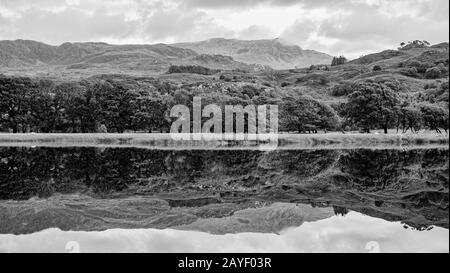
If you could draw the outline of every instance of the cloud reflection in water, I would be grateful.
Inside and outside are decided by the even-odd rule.
[[[299,227],[285,229],[280,234],[256,233],[245,233],[218,235],[194,231],[184,231],[172,229],[161,230],[153,229],[117,229],[98,232],[65,232],[58,229],[49,229],[29,235],[0,235],[0,252],[68,252],[71,248],[66,249],[67,243],[80,247],[80,252],[370,252],[365,248],[369,242],[377,242],[381,252],[449,252],[449,230],[436,227],[428,231],[420,231],[406,228],[400,222],[390,222],[380,219],[367,216],[355,212],[351,212],[345,216],[335,216],[315,222],[307,222]]]

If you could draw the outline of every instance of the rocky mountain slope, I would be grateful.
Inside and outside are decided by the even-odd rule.
[[[308,67],[314,64],[330,64],[333,56],[312,50],[305,50],[296,45],[288,44],[279,39],[269,40],[243,40],[216,38],[214,39],[192,43],[182,43],[174,44],[173,46],[194,50],[199,53],[210,54],[218,54],[230,56],[236,60],[242,62],[249,64],[257,64],[266,65],[276,69],[286,69]]]
[[[121,72],[126,73],[130,71],[136,71],[162,73],[167,71],[169,65],[199,65],[214,69],[226,69],[231,70],[236,69],[250,71],[257,71],[264,68],[260,65],[250,65],[236,61],[230,57],[213,54],[213,55],[200,54],[192,50],[180,48],[163,44],[147,45],[112,45],[104,43],[65,43],[59,46],[54,46],[34,41],[22,40],[17,40],[13,41],[0,41],[0,68],[5,71],[17,69],[31,68],[38,72],[41,70],[61,69],[75,72],[86,70],[102,73],[113,72]]]

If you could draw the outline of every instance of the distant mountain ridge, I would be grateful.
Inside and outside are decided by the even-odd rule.
[[[314,64],[330,64],[332,59],[331,55],[312,50],[305,50],[297,45],[289,44],[280,39],[266,40],[244,40],[217,38],[214,38],[208,40],[190,43],[181,43],[171,44],[174,46],[193,50],[199,53],[208,54],[218,54],[230,56],[237,61],[249,64],[257,64],[266,65],[276,69],[286,69],[307,67]]]
[[[254,71],[266,70],[270,68],[283,69],[308,66],[312,64],[327,63],[331,62],[331,56],[316,51],[304,50],[296,45],[288,45],[277,39],[273,40],[246,41],[240,40],[230,40],[221,38],[194,43],[139,45],[114,45],[96,42],[76,43],[66,43],[56,46],[30,40],[0,41],[0,67],[6,68],[61,66],[68,69],[104,69],[113,68],[117,71],[124,70],[151,71],[164,71],[171,65],[198,65],[216,69],[236,69]]]
[[[230,57],[226,56],[200,54],[192,50],[180,48],[164,44],[144,45],[114,45],[103,43],[96,43],[92,42],[84,43],[65,43],[59,46],[55,46],[49,45],[39,42],[27,40],[16,40],[14,41],[0,41],[0,67],[13,68],[32,66],[36,67],[61,66],[67,69],[77,69],[81,70],[94,69],[115,69],[116,72],[133,70],[144,71],[165,72],[170,65],[190,64],[197,65],[203,65],[210,68],[219,69],[239,69],[253,71],[265,68],[260,65],[250,65],[236,61]]]

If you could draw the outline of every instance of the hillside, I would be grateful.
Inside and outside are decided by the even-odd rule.
[[[102,43],[65,43],[59,46],[55,46],[33,41],[18,40],[14,41],[0,41],[0,73],[6,73],[36,76],[63,76],[68,74],[86,76],[107,73],[120,73],[138,75],[158,74],[165,73],[172,64],[181,65],[188,65],[192,64],[204,66],[213,69],[256,71],[266,68],[260,65],[250,65],[236,61],[230,57],[218,55],[211,55],[199,54],[192,50],[175,47],[163,44],[147,45],[113,45]]]
[[[304,50],[296,45],[289,45],[278,39],[272,40],[258,40],[254,41],[230,40],[220,38],[196,43],[182,43],[170,45],[163,44],[145,45],[114,45],[103,43],[65,43],[59,46],[54,46],[34,41],[25,40],[5,41],[0,41],[0,73],[8,72],[14,74],[24,73],[34,76],[59,75],[63,77],[70,73],[82,76],[109,73],[122,73],[136,75],[162,74],[172,65],[200,65],[211,69],[232,70],[240,70],[252,72],[271,69],[286,69],[298,67],[308,67],[312,64],[327,64],[331,62],[331,56],[312,50]]]
[[[307,95],[332,106],[337,105],[346,100],[346,93],[338,94],[337,90],[348,83],[356,83],[371,80],[394,83],[398,92],[418,96],[430,94],[445,89],[443,84],[448,82],[449,43],[443,43],[427,47],[411,47],[399,50],[388,50],[367,55],[338,66],[320,65],[298,69],[273,70],[264,65],[249,65],[226,55],[225,47],[214,54],[198,53],[194,50],[169,45],[110,45],[102,43],[67,43],[60,46],[51,46],[36,42],[18,40],[13,42],[9,41],[0,41],[0,73],[9,76],[29,76],[35,78],[46,78],[58,81],[77,80],[103,75],[107,78],[126,78],[128,83],[138,85],[149,77],[161,82],[173,84],[173,93],[180,85],[185,85],[188,90],[198,90],[207,97],[214,93],[218,96],[244,97],[246,93],[251,100],[256,94],[276,98],[287,96]],[[179,70],[174,73],[168,74],[169,69],[172,65],[177,66],[208,68],[213,71],[221,70],[217,73],[200,75],[193,70]],[[215,44],[222,41],[236,45],[233,41],[222,39],[213,39],[211,43]],[[241,89],[250,87],[258,91],[247,93]],[[191,44],[199,46],[203,42]]]
[[[210,54],[219,54],[233,57],[235,60],[249,64],[257,64],[266,65],[276,69],[289,69],[297,67],[308,67],[313,64],[331,64],[332,56],[312,50],[304,50],[298,46],[288,44],[279,39],[269,40],[243,40],[216,38],[214,39],[192,43],[182,43],[174,44],[174,46],[193,50],[199,53]]]
[[[310,68],[300,69],[281,70],[274,73],[268,73],[264,74],[263,79],[269,82],[274,86],[282,87],[284,92],[309,95],[315,98],[332,104],[340,101],[348,94],[333,94],[335,88],[347,83],[355,83],[373,80],[380,82],[394,82],[398,91],[403,93],[416,94],[423,92],[427,92],[438,87],[444,82],[448,82],[449,50],[448,43],[442,43],[431,47],[412,48],[404,50],[388,50],[366,55],[338,66],[314,66]],[[429,73],[438,70],[436,74]]]

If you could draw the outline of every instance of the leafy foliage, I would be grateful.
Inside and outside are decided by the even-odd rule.
[[[290,97],[284,99],[281,106],[280,123],[281,130],[302,132],[309,131],[317,131],[318,129],[327,130],[332,130],[336,128],[338,124],[338,117],[335,111],[331,107],[309,97],[289,98]]]
[[[386,134],[388,129],[394,123],[397,117],[397,108],[400,102],[399,96],[386,84],[369,81],[359,84],[356,91],[349,95],[349,99],[344,111],[346,117],[350,122],[363,128],[366,132],[370,132],[370,129],[382,127]]]
[[[332,87],[330,91],[330,95],[335,97],[339,97],[346,96],[354,92],[358,86],[358,85],[352,82],[349,82],[347,81],[334,86]]]

